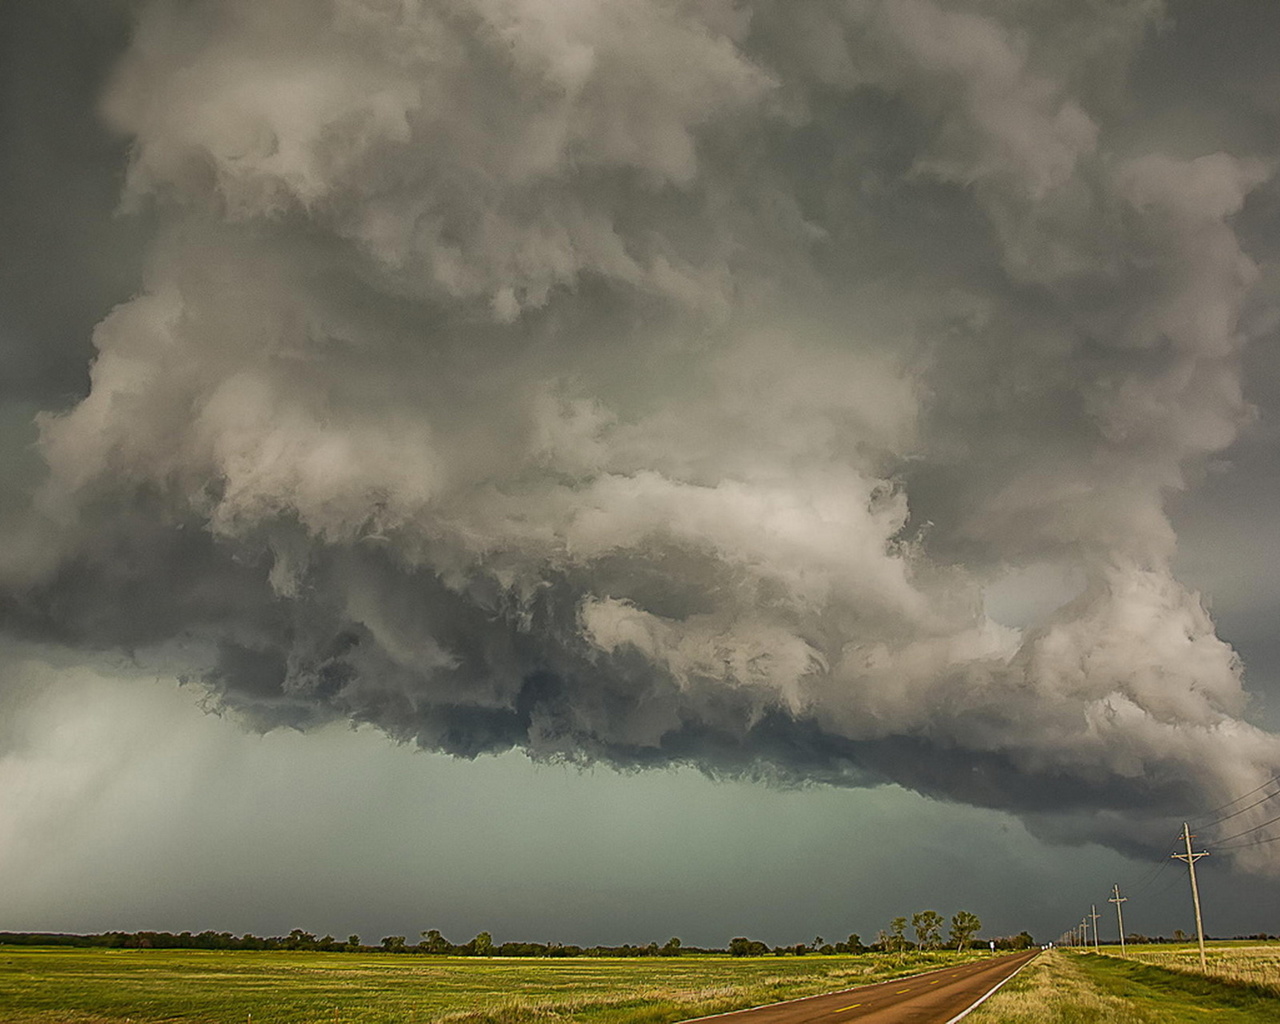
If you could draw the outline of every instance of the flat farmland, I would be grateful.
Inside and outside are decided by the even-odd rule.
[[[0,946],[0,1024],[157,1024],[162,1021],[225,1024],[388,1024],[443,1021],[458,1024],[523,1024],[527,1022],[589,1022],[597,1024],[658,1024],[889,979],[986,956],[978,952],[766,957],[690,956],[671,958],[512,958],[432,957],[417,955],[176,950],[117,950]]]

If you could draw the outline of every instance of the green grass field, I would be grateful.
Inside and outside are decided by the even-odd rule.
[[[1263,982],[1280,968],[1280,945],[1222,943],[1210,947],[1210,976],[1199,975],[1196,946],[1167,946],[1133,947],[1133,958],[1058,951],[1046,952],[968,1018],[967,1024],[1182,1024],[1210,1019],[1223,1024],[1274,1024],[1280,1020],[1280,997]],[[1195,973],[1188,971],[1188,960],[1195,965]],[[1158,963],[1166,959],[1173,969]]]
[[[1207,949],[1207,973],[1209,977],[1245,986],[1254,986],[1261,992],[1280,998],[1280,943],[1251,942],[1212,943]],[[1177,946],[1155,945],[1132,947],[1126,952],[1130,959],[1184,973],[1200,975],[1197,945],[1190,944]]]
[[[589,1022],[593,1024],[658,1024],[887,979],[985,955],[980,953],[734,958],[723,956],[609,959],[456,958],[409,955],[170,950],[108,950],[0,946],[0,1024],[157,1024],[161,1021],[230,1024],[264,1024],[408,1024],[443,1021],[459,1024],[524,1024],[528,1022]]]

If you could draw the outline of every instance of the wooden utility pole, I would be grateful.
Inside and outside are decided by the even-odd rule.
[[[1116,904],[1118,919],[1118,927],[1119,931],[1122,956],[1125,954],[1125,937],[1121,904],[1128,899],[1120,895],[1118,884],[1114,885],[1114,897],[1107,900]]]
[[[1096,910],[1096,904],[1091,905],[1091,912],[1090,916],[1092,921],[1094,944],[1094,948],[1095,954],[1099,952],[1098,928],[1097,921],[1099,916]]]
[[[1081,947],[1087,949],[1089,940],[1088,937],[1088,918],[1087,916],[1082,919],[1080,930],[1081,938]]]
[[[1186,848],[1186,853],[1173,853],[1172,857],[1183,860],[1188,864],[1194,905],[1199,946],[1199,955],[1202,972],[1207,970],[1204,935],[1196,874],[1194,865],[1196,860],[1208,856],[1208,852],[1193,852],[1191,842],[1192,836],[1189,831],[1189,824],[1185,822],[1183,836]]]

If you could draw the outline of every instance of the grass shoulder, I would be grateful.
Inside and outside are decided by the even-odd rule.
[[[1251,988],[1203,977],[1197,977],[1145,963],[1103,955],[1079,954],[1053,950],[1046,952],[968,1018],[969,1024],[1180,1024],[1203,1021],[1207,1012],[1221,1024],[1271,1024],[1280,1019],[1280,999]]]

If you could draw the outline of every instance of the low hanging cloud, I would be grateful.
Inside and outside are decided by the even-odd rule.
[[[1241,389],[1242,316],[1260,273],[1236,237],[1235,218],[1274,168],[1253,156],[1129,142],[1125,70],[1163,10],[1150,0],[1094,5],[878,0],[802,4],[721,0],[206,0],[139,3],[133,34],[102,103],[106,118],[132,141],[122,206],[152,212],[159,225],[142,288],[96,327],[90,392],[71,409],[39,417],[46,476],[0,563],[0,608],[13,634],[184,662],[217,702],[259,728],[369,721],[395,738],[466,757],[518,747],[536,756],[637,766],[690,763],[709,771],[861,785],[891,780],[935,796],[1017,811],[1044,835],[1080,835],[1132,850],[1164,839],[1168,820],[1251,790],[1280,767],[1280,739],[1247,723],[1241,663],[1170,567],[1176,541],[1164,504],[1251,420]],[[1039,573],[1079,583],[1023,622],[995,621],[983,608],[1004,581]]]

